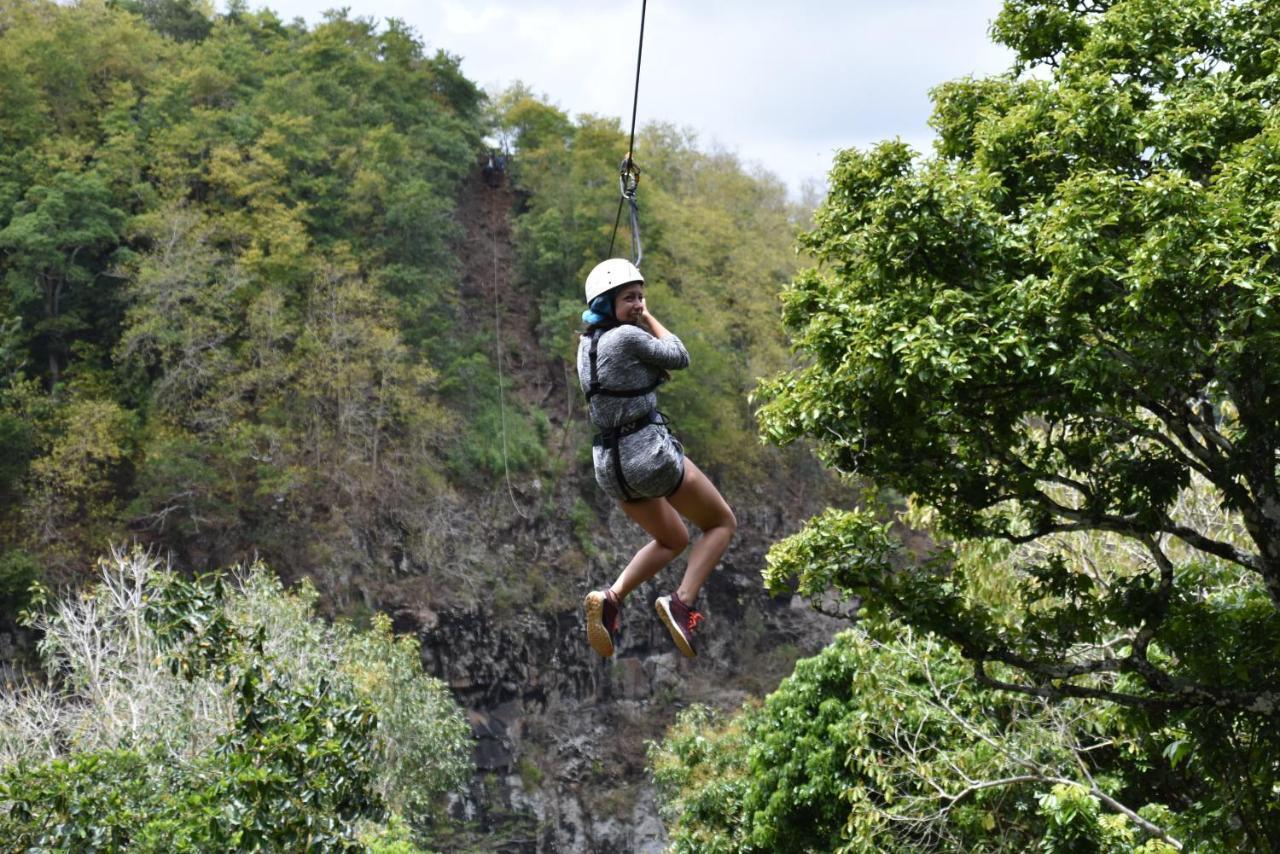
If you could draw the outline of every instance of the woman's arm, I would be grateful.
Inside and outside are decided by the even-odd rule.
[[[662,339],[670,334],[668,330],[652,315],[646,307],[640,320],[648,329],[655,338]]]
[[[679,337],[669,331],[646,310],[639,323],[634,326],[624,326],[619,328],[620,344],[642,362],[669,370],[678,370],[687,367],[689,363],[689,355]]]

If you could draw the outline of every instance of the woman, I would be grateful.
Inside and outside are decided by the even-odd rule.
[[[656,599],[655,607],[678,649],[688,658],[696,655],[692,637],[703,616],[693,607],[699,591],[725,551],[736,528],[735,516],[712,482],[684,454],[681,444],[671,435],[656,408],[656,389],[669,371],[687,367],[689,359],[685,346],[646,309],[641,271],[625,259],[611,259],[598,264],[588,276],[585,289],[588,309],[582,316],[587,325],[578,348],[579,379],[588,400],[591,421],[598,430],[592,454],[597,482],[652,539],[635,554],[610,588],[589,593],[584,602],[589,644],[604,658],[612,655],[618,643],[621,606],[627,595],[670,563],[690,542],[682,514],[700,528],[703,535],[692,548],[681,584],[674,592]]]

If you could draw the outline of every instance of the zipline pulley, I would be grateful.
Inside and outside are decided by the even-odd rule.
[[[634,199],[640,178],[641,171],[629,152],[620,165],[620,191],[623,199]]]
[[[620,204],[624,202],[629,205],[632,242],[634,254],[633,264],[639,269],[643,256],[643,251],[640,236],[637,199],[636,194],[641,172],[629,153],[621,162],[619,179],[621,199]]]

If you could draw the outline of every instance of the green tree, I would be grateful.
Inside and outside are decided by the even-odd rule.
[[[184,0],[121,0],[108,3],[138,15],[158,32],[178,41],[200,41],[208,35],[212,28],[212,10],[209,4]]]
[[[16,489],[34,451],[32,430],[21,414],[14,399],[21,396],[21,369],[24,349],[21,345],[21,317],[0,315],[0,502],[9,507],[18,505]]]
[[[68,307],[86,304],[77,291],[93,286],[103,265],[101,254],[117,245],[125,214],[113,206],[104,183],[93,173],[75,174],[66,172],[57,174],[48,186],[35,186],[28,191],[6,227],[0,230],[0,247],[9,254],[6,281],[18,309],[35,318],[31,331],[47,360],[47,376],[52,386],[60,380],[72,333],[89,323],[83,309],[68,311]],[[34,301],[40,306],[33,311],[26,306]]]
[[[1126,805],[1119,800],[1132,794],[1119,776],[1096,774],[1094,752],[1128,750],[1128,739],[1075,701],[1056,705],[1023,696],[991,697],[967,678],[967,666],[955,647],[894,624],[881,641],[860,629],[843,632],[820,655],[801,661],[773,694],[727,718],[697,706],[683,712],[663,743],[651,745],[649,756],[676,852],[822,852],[1015,851],[1092,852],[1172,851],[1166,832],[1143,815],[1162,815],[1147,804]],[[1147,831],[1159,840],[1139,850]]]
[[[1055,543],[1054,536],[1088,531],[1118,538],[1138,559],[1067,560],[1060,547],[1030,553],[1003,589],[956,564],[945,546],[894,564],[903,547],[870,513],[832,512],[774,550],[770,583],[780,588],[797,578],[807,594],[832,588],[861,596],[871,616],[886,612],[952,640],[985,686],[1048,699],[1079,698],[1118,705],[1153,728],[1174,724],[1186,734],[1162,764],[1176,781],[1181,809],[1214,842],[1269,850],[1278,837],[1276,716],[1280,713],[1280,503],[1277,503],[1277,314],[1271,300],[1280,290],[1271,232],[1280,180],[1280,136],[1270,94],[1280,85],[1275,4],[1216,0],[1008,3],[992,28],[1018,54],[1019,67],[1007,76],[940,85],[934,92],[935,157],[919,159],[900,142],[843,152],[831,173],[831,191],[804,243],[820,262],[784,293],[785,317],[804,366],[762,384],[764,435],[777,442],[814,439],[822,459],[935,510],[942,542]],[[1170,770],[1188,750],[1196,762]]]
[[[30,465],[27,478],[24,520],[29,539],[43,550],[49,568],[75,575],[80,555],[108,537],[118,521],[117,482],[128,477],[137,426],[135,415],[110,400],[77,398],[55,409],[50,423],[44,429],[54,439]]]
[[[547,102],[545,97],[539,97],[524,83],[516,82],[494,97],[490,106],[492,123],[505,148],[519,152],[522,158],[539,151],[552,151],[565,148],[574,136],[574,125],[563,111]]]

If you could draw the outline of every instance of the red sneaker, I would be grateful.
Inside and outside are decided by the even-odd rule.
[[[618,644],[621,630],[619,605],[615,594],[610,590],[588,592],[583,603],[586,616],[587,638],[593,649],[601,656],[607,658],[612,656]]]
[[[691,658],[697,656],[693,644],[693,634],[704,618],[702,614],[686,605],[679,597],[677,593],[674,592],[668,596],[659,597],[655,603],[655,608],[668,630],[674,643],[684,656]]]

